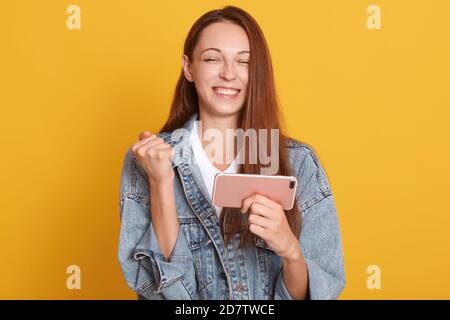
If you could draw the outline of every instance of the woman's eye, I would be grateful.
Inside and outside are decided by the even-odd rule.
[[[218,61],[218,59],[214,58],[208,58],[204,59],[204,61]]]
[[[249,61],[243,60],[238,61],[241,63],[248,64],[249,64]]]

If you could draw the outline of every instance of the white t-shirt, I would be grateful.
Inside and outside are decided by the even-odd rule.
[[[237,173],[239,168],[239,163],[237,163],[238,156],[234,159],[232,163],[223,171],[217,169],[209,159],[202,145],[198,132],[197,125],[197,121],[195,121],[191,132],[191,137],[192,149],[195,160],[199,168],[206,186],[209,195],[212,203],[212,192],[214,183],[214,179],[216,174],[221,172],[228,173]],[[214,206],[219,217],[222,210],[222,207]]]

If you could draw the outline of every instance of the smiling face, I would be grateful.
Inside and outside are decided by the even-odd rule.
[[[205,112],[217,116],[224,116],[235,115],[241,110],[245,99],[249,72],[250,50],[249,40],[244,30],[239,26],[230,22],[218,22],[210,25],[202,31],[198,42],[194,50],[192,62],[191,63],[186,55],[183,56],[183,69],[185,76],[189,81],[193,81],[198,95],[200,112]]]

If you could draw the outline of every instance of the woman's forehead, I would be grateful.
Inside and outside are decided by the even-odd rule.
[[[250,51],[248,38],[246,32],[238,25],[228,22],[221,22],[217,23],[214,23],[206,27],[201,33],[196,50],[200,53],[210,48],[214,48],[224,52],[237,53],[244,51]]]

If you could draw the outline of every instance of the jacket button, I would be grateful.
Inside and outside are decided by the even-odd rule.
[[[239,292],[243,292],[244,291],[244,287],[240,284],[238,284],[235,288],[236,291]]]

